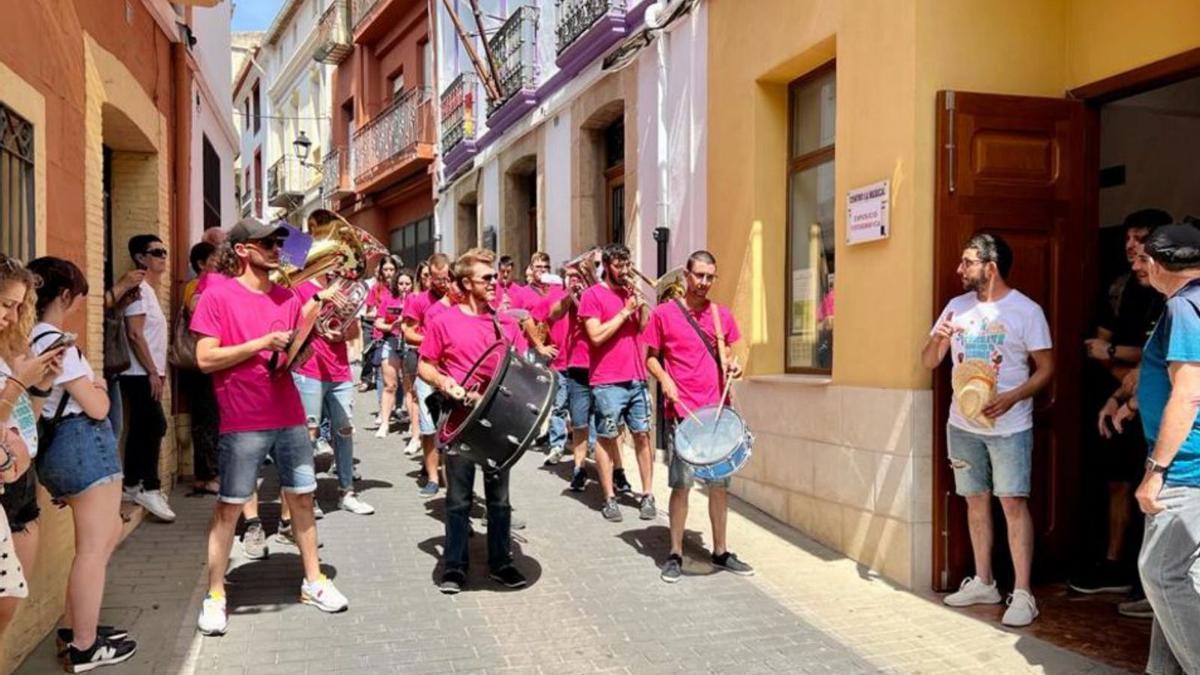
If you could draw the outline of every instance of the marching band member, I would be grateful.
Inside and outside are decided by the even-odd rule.
[[[588,288],[579,300],[578,316],[582,320],[590,343],[589,356],[590,386],[592,387],[597,438],[601,449],[595,456],[605,501],[601,513],[610,522],[620,522],[622,518],[614,493],[614,462],[619,455],[618,437],[621,424],[625,425],[633,436],[643,493],[639,506],[639,517],[644,520],[653,519],[657,513],[652,492],[653,451],[649,436],[650,407],[640,333],[645,324],[645,299],[630,282],[630,251],[623,244],[610,244],[603,249],[604,281]]]
[[[582,491],[587,483],[584,462],[586,458],[589,422],[591,415],[591,392],[588,381],[589,344],[577,314],[577,299],[584,289],[583,281],[577,269],[563,269],[563,276],[566,286],[551,286],[534,314],[535,319],[549,325],[548,337],[555,353],[549,367],[557,373],[558,385],[550,437],[550,451],[545,465],[557,464],[564,454],[569,428],[574,464],[574,470],[570,487],[572,491]]]
[[[434,318],[452,307],[450,259],[444,254],[436,253],[428,259],[430,277],[428,290],[409,297],[405,304],[402,317],[404,338],[412,348],[419,348],[423,344],[424,334]],[[439,461],[435,439],[436,427],[426,404],[426,398],[434,392],[431,385],[418,376],[414,387],[418,405],[419,428],[422,450],[424,454],[423,483],[420,488],[420,494],[427,498],[436,496],[438,492],[438,467]]]
[[[493,310],[497,284],[497,272],[493,269],[494,255],[490,250],[477,248],[468,251],[456,260],[454,274],[462,300],[457,306],[441,312],[427,324],[421,345],[418,372],[420,379],[450,399],[466,403],[469,396],[462,385],[473,364],[499,339],[515,343],[520,330],[513,319]],[[473,501],[473,487],[477,465],[469,458],[450,452],[445,457],[447,484],[445,527],[444,571],[439,587],[444,594],[458,593],[465,586],[470,528],[469,514]],[[487,517],[487,537],[489,577],[509,588],[524,587],[526,580],[513,564],[510,546],[511,508],[509,501],[509,471],[484,472],[484,487]]]
[[[726,377],[740,377],[741,369],[732,361],[729,347],[740,338],[739,329],[729,309],[709,300],[707,296],[717,276],[716,260],[711,253],[701,250],[691,254],[686,263],[686,292],[684,299],[661,303],[652,312],[643,336],[648,349],[646,367],[659,383],[661,394],[665,400],[666,440],[669,459],[669,485],[672,489],[669,508],[671,550],[661,573],[662,581],[675,584],[681,577],[684,530],[687,516],[689,491],[694,479],[692,468],[681,460],[674,448],[674,430],[681,418],[702,407],[721,404]],[[727,549],[726,532],[729,477],[717,482],[709,482],[709,512],[713,534],[712,565],[743,576],[753,575],[753,568]]]

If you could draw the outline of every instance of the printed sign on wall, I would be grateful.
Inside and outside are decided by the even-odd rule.
[[[884,181],[850,190],[847,195],[847,243],[851,245],[884,239],[890,236],[889,215],[889,181]]]

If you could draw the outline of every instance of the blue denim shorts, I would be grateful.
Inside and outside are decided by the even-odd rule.
[[[83,415],[64,417],[58,422],[49,446],[36,457],[38,477],[54,499],[61,499],[75,497],[94,487],[122,479],[123,473],[111,425],[107,419],[93,420]]]
[[[241,504],[249,501],[256,490],[259,470],[265,459],[270,456],[277,470],[282,491],[295,494],[313,493],[316,488],[312,441],[304,424],[271,430],[227,433],[220,435],[219,450],[220,502]]]
[[[1032,460],[1033,433],[1031,429],[1009,435],[999,436],[977,434],[947,424],[947,440],[949,458],[955,477],[956,491],[959,496],[971,496],[990,492],[999,497],[1028,497],[1030,493]]]
[[[327,382],[293,372],[293,377],[305,411],[309,429],[316,429],[320,427],[323,418],[328,418],[335,431],[352,426],[353,411],[354,387],[351,382]]]
[[[645,381],[637,381],[600,385],[592,388],[596,431],[599,438],[610,439],[617,438],[622,424],[626,426],[631,433],[645,433],[649,431],[650,409],[648,389]]]
[[[417,377],[415,381],[415,393],[419,408],[419,412],[418,419],[419,433],[424,436],[432,435],[436,433],[437,429],[426,403],[426,398],[433,394],[433,388],[421,378]]]
[[[588,426],[592,421],[591,416],[593,407],[592,392],[588,382],[588,370],[583,368],[570,368],[565,371],[560,372],[560,386],[565,388],[565,405],[568,412],[571,429],[581,429]]]

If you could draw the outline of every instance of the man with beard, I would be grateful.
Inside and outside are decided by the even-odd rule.
[[[1131,556],[1126,555],[1127,550],[1136,547],[1126,545],[1134,512],[1133,488],[1141,477],[1145,455],[1145,440],[1139,424],[1125,425],[1119,433],[1110,424],[1101,424],[1098,437],[1093,438],[1108,492],[1107,544],[1104,559],[1071,578],[1069,588],[1084,594],[1132,592],[1136,574]],[[1164,298],[1148,284],[1146,269],[1139,268],[1118,277],[1109,291],[1112,302],[1102,303],[1102,314],[1095,338],[1084,341],[1094,380],[1085,390],[1102,396],[1115,389],[1140,362],[1142,349],[1162,311]],[[1170,215],[1158,209],[1146,209],[1129,214],[1124,221],[1126,258],[1131,265],[1142,252],[1145,240],[1155,228],[1171,223]],[[1103,402],[1092,400],[1091,411],[1100,405],[1114,415],[1118,404],[1114,398]],[[1146,618],[1152,616],[1148,604],[1143,601],[1140,615]],[[1140,614],[1132,605],[1125,608],[1125,613]]]
[[[282,496],[292,513],[294,532],[304,570],[300,601],[328,612],[340,612],[348,608],[348,601],[321,571],[318,556],[313,494],[316,488],[313,453],[300,396],[290,373],[272,370],[272,362],[290,345],[301,315],[303,302],[297,294],[270,281],[269,273],[278,268],[286,229],[248,217],[238,222],[229,232],[229,241],[241,264],[241,274],[204,292],[189,326],[198,336],[196,351],[199,368],[212,376],[220,417],[220,493],[208,531],[208,591],[197,623],[201,634],[224,635],[227,627],[225,576],[236,524],[244,504],[254,496],[260,466],[270,453],[277,468]],[[318,303],[334,297],[335,291],[326,288],[308,302]]]
[[[488,249],[471,249],[457,259],[454,274],[462,299],[456,306],[441,312],[427,324],[421,345],[418,372],[420,379],[450,399],[466,403],[469,395],[464,388],[469,370],[497,341],[516,342],[520,328],[511,317],[495,313],[492,306],[496,296],[497,274],[493,269],[494,254]],[[470,530],[469,515],[473,500],[473,489],[476,466],[473,460],[450,450],[445,457],[447,484],[445,529],[444,572],[438,588],[446,595],[462,591],[466,581]],[[484,471],[489,578],[510,589],[526,585],[526,578],[513,566],[510,546],[511,508],[509,501],[509,471]]]
[[[1005,282],[1013,261],[1012,250],[1000,236],[979,233],[966,242],[958,269],[965,293],[952,299],[942,311],[922,352],[922,365],[933,370],[952,352],[954,397],[946,430],[949,459],[954,472],[957,493],[966,499],[969,528],[976,574],[963,580],[959,590],[943,598],[946,605],[958,607],[1002,602],[992,571],[993,534],[991,496],[995,494],[1003,506],[1015,576],[1014,588],[1002,621],[1007,626],[1026,626],[1039,615],[1029,582],[1033,550],[1033,522],[1028,508],[1033,446],[1033,397],[1049,382],[1053,372],[1050,331],[1041,307]]]
[[[418,349],[424,341],[424,334],[434,318],[443,312],[452,308],[450,259],[444,253],[436,253],[429,258],[430,286],[428,290],[410,297],[405,304],[402,316],[403,336],[411,348]],[[437,430],[425,400],[434,392],[429,383],[418,377],[415,382],[415,392],[418,404],[419,429],[424,460],[422,475],[424,482],[420,487],[420,494],[427,498],[436,496],[438,492],[438,468],[439,460],[435,436]]]

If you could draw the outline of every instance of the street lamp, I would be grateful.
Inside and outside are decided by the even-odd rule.
[[[303,165],[307,165],[307,161],[312,143],[304,131],[300,131],[298,136],[293,143],[295,154]]]

